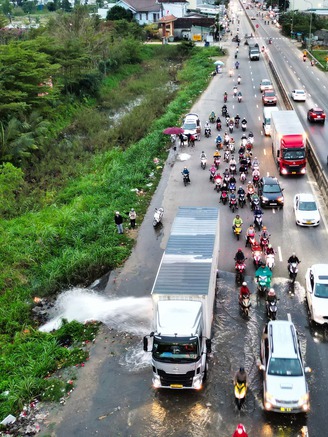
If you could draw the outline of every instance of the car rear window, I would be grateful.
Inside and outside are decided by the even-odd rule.
[[[299,205],[299,209],[302,211],[313,211],[317,210],[316,203],[314,201],[310,201],[304,202],[305,201],[300,201]]]

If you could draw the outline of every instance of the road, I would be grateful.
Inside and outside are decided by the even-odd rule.
[[[202,392],[180,391],[154,391],[151,386],[150,357],[142,352],[142,335],[150,329],[150,315],[146,315],[144,325],[135,324],[135,331],[141,335],[117,333],[106,329],[99,338],[92,352],[92,358],[82,371],[77,388],[64,408],[51,417],[52,435],[63,437],[72,436],[155,436],[194,437],[231,436],[238,422],[244,423],[250,436],[276,436],[293,437],[299,435],[302,425],[308,425],[311,437],[320,435],[326,424],[327,362],[328,358],[327,331],[313,327],[309,322],[304,296],[304,275],[307,267],[313,263],[326,261],[327,229],[325,219],[318,228],[303,229],[296,227],[293,215],[292,200],[295,193],[313,191],[320,198],[320,191],[311,176],[281,179],[285,197],[285,207],[282,211],[265,210],[264,221],[271,234],[271,241],[277,252],[273,283],[279,298],[278,318],[283,319],[290,313],[299,333],[305,361],[313,370],[308,379],[311,397],[311,412],[306,416],[268,414],[263,411],[261,375],[257,368],[261,331],[266,320],[263,300],[257,298],[253,279],[254,269],[250,261],[250,252],[247,248],[247,281],[253,292],[251,316],[248,322],[240,316],[237,303],[238,289],[235,283],[233,256],[241,243],[236,241],[231,230],[233,215],[226,206],[218,205],[218,195],[209,182],[209,172],[200,168],[200,153],[203,149],[209,158],[214,150],[214,136],[208,139],[202,138],[195,148],[181,151],[191,156],[186,162],[191,174],[191,186],[183,187],[181,173],[185,163],[170,157],[165,167],[162,179],[145,220],[140,227],[138,241],[132,255],[123,268],[110,276],[105,292],[107,295],[144,297],[149,295],[170,230],[178,206],[219,206],[221,226],[218,290],[214,329],[213,350],[208,381]],[[239,55],[243,102],[239,104],[231,97],[236,78],[228,78],[227,70],[233,63],[234,44],[229,43],[231,50],[223,74],[215,77],[191,110],[199,114],[203,123],[213,109],[217,114],[223,103],[223,91],[229,92],[228,107],[231,114],[245,116],[255,136],[255,153],[259,159],[262,174],[278,175],[271,153],[271,138],[264,138],[262,131],[262,106],[259,88],[260,80],[270,75],[264,60],[249,62],[247,48],[241,45]],[[250,377],[250,389],[243,409],[239,413],[234,405],[232,381],[233,374],[243,363]],[[295,289],[291,288],[286,273],[286,259],[295,250],[302,261]],[[151,223],[154,207],[163,205],[165,211],[163,227],[157,231],[153,231]],[[252,214],[249,206],[240,212],[246,226],[252,220]],[[240,34],[250,33],[250,26],[239,11],[241,22]],[[241,135],[241,130],[233,134],[237,142]],[[318,91],[314,89],[311,93],[315,99]]]

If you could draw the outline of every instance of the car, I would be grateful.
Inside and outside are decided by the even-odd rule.
[[[291,96],[294,101],[306,101],[306,94],[304,90],[296,89],[291,92]]]
[[[188,113],[185,117],[183,122],[182,127],[184,130],[184,134],[188,135],[189,134],[194,135],[199,140],[200,140],[201,132],[201,123],[198,114],[194,113]]]
[[[305,276],[306,284],[306,297],[309,309],[311,319],[316,323],[321,325],[328,324],[328,264],[315,264],[308,268]]]
[[[260,91],[262,92],[266,90],[273,90],[273,86],[270,80],[266,79],[263,79],[260,84]]]
[[[294,208],[296,224],[300,226],[318,226],[320,222],[320,215],[316,201],[312,194],[304,193],[299,193],[294,196]]]
[[[301,413],[306,413],[310,410],[309,392],[305,374],[312,371],[309,367],[304,367],[302,357],[297,331],[289,315],[288,320],[277,320],[268,322],[264,327],[261,342],[261,364],[258,368],[263,371],[263,402],[265,410],[284,414]]]
[[[307,117],[310,122],[320,122],[324,124],[325,123],[326,115],[323,109],[316,107],[317,108],[312,108],[308,110]]]
[[[260,199],[261,205],[263,207],[272,207],[283,208],[284,204],[283,188],[281,188],[279,183],[276,177],[268,176],[260,178],[258,191]]]
[[[274,90],[265,90],[263,93],[262,97],[262,101],[264,106],[271,105],[277,105],[277,98]]]

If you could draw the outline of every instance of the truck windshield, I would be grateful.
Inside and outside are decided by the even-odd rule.
[[[296,359],[288,358],[289,359],[281,358],[271,358],[269,364],[268,373],[269,375],[290,376],[302,376],[303,372],[302,371],[302,367],[299,359],[295,358]]]
[[[198,357],[198,345],[197,338],[192,340],[182,339],[178,342],[173,340],[169,341],[161,339],[155,337],[153,347],[153,354],[154,358],[162,361],[171,362],[180,362],[195,361]]]
[[[297,148],[293,149],[283,150],[283,158],[286,160],[295,160],[304,159],[305,157],[305,149],[295,149]]]

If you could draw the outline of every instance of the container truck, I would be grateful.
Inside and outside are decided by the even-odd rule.
[[[271,132],[273,156],[278,166],[279,172],[282,175],[299,174],[305,174],[306,168],[306,135],[303,127],[295,111],[279,111],[271,113]]]
[[[217,208],[203,207],[180,207],[173,223],[171,233],[156,276],[152,290],[153,310],[153,332],[144,337],[144,351],[152,354],[153,388],[186,389],[201,389],[207,374],[208,364],[208,356],[211,352],[211,335],[217,280],[218,257],[219,247],[219,212]]]

